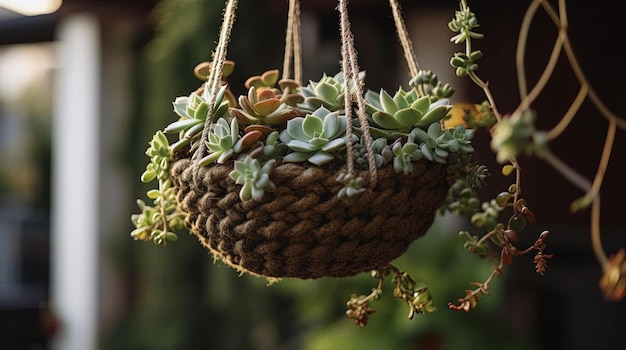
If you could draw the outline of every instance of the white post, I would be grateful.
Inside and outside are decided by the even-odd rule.
[[[100,29],[97,17],[87,14],[71,14],[60,18],[57,29],[58,53],[58,70],[55,76],[52,136],[52,191],[51,280],[51,306],[61,322],[61,328],[53,342],[53,348],[60,350],[91,350],[97,348],[97,323],[98,243],[100,235],[98,217],[99,163],[100,85]]]

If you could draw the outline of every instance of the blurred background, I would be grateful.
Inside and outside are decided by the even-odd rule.
[[[581,349],[623,348],[626,302],[605,302],[597,285],[602,272],[590,248],[588,211],[571,215],[568,205],[582,194],[541,161],[522,158],[524,195],[538,219],[521,239],[530,245],[542,230],[551,230],[547,253],[554,253],[544,277],[535,274],[531,258],[517,260],[491,287],[492,295],[481,300],[477,309],[467,314],[447,310],[447,304],[463,296],[471,281],[484,281],[495,261],[481,260],[466,253],[457,232],[470,226],[454,217],[439,216],[428,234],[414,243],[394,264],[431,287],[439,312],[407,319],[408,307],[392,297],[389,283],[366,328],[355,327],[343,312],[350,293],[367,294],[376,283],[367,273],[347,279],[287,280],[268,286],[265,280],[239,274],[213,260],[192,235],[180,235],[179,241],[164,248],[131,240],[131,214],[138,211],[135,200],[144,197],[147,187],[138,181],[147,161],[144,153],[153,132],[174,119],[171,102],[200,86],[191,69],[199,62],[210,60],[220,25],[224,0],[58,0],[42,13],[0,6],[0,350],[173,349]],[[621,66],[620,21],[612,19],[626,8],[626,4],[603,0],[567,3],[571,42],[588,79],[610,109],[623,117],[625,111],[626,73]],[[519,101],[514,61],[518,32],[528,2],[469,1],[481,25],[478,31],[487,35],[474,46],[484,52],[478,75],[488,80],[501,113],[511,112]],[[282,66],[287,0],[242,0],[227,55],[237,63],[230,84],[240,88],[247,77]],[[367,85],[394,90],[409,78],[386,0],[352,0],[349,7],[360,67],[367,72]],[[480,103],[485,96],[467,80],[456,78],[448,61],[459,48],[451,44],[447,24],[458,7],[458,1],[400,1],[421,69],[430,69],[457,89],[452,102]],[[332,0],[302,0],[302,32],[305,81],[340,71],[338,13]],[[586,176],[593,177],[606,132],[606,123],[587,101],[565,135],[551,145],[556,154]],[[626,244],[621,164],[626,154],[623,132],[619,132],[603,189],[603,245],[610,255]],[[563,56],[558,69],[536,104],[539,128],[550,129],[567,109],[579,87]],[[537,81],[548,58],[558,32],[542,11],[533,21],[526,57],[529,82]],[[500,176],[485,135],[478,133],[475,144],[493,174],[483,195],[489,198],[509,185]]]

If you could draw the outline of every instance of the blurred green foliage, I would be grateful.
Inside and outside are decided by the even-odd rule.
[[[345,303],[352,293],[368,294],[377,282],[366,273],[347,279],[283,280],[269,286],[266,280],[248,275],[240,276],[234,270],[214,260],[192,235],[181,235],[178,241],[165,248],[135,241],[124,235],[114,244],[113,253],[120,266],[127,271],[128,294],[127,315],[104,334],[102,349],[128,350],[216,349],[223,350],[308,349],[312,350],[353,349],[525,349],[528,344],[513,335],[500,290],[505,278],[496,280],[492,287],[493,295],[485,298],[477,309],[469,313],[457,313],[447,308],[447,303],[456,301],[473,280],[481,280],[490,273],[491,263],[468,254],[462,247],[463,240],[457,236],[458,229],[447,224],[452,218],[439,219],[428,234],[414,243],[406,254],[393,263],[430,287],[438,310],[435,314],[418,315],[412,320],[407,320],[408,306],[392,297],[393,284],[387,279],[381,299],[370,304],[377,310],[366,328],[356,327],[345,315]],[[193,67],[200,62],[209,60],[220,24],[223,0],[161,0],[153,13],[159,21],[147,45],[136,45],[141,52],[136,68],[134,128],[128,149],[133,150],[129,156],[138,179],[145,163],[144,154],[153,131],[173,120],[172,100],[193,90],[201,84],[193,74]],[[228,57],[238,62],[230,82],[243,86],[244,78],[282,65],[284,21],[257,16],[270,8],[270,0],[241,2],[231,40]],[[147,188],[136,188],[135,196],[141,196]]]

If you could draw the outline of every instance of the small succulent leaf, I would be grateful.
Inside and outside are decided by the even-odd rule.
[[[191,140],[192,139],[184,137],[186,138],[183,138],[171,145],[170,149],[174,152],[178,151],[182,149],[190,143]]]
[[[263,100],[258,102],[253,105],[253,109],[260,115],[262,116],[266,116],[270,114],[276,110],[283,103],[277,98],[268,98],[270,99]]]
[[[398,106],[392,97],[383,89],[381,89],[380,94],[380,99],[381,107],[382,105],[384,111],[389,113],[391,114],[395,113],[398,109]]]
[[[221,156],[221,152],[214,152],[216,153],[211,153],[200,160],[198,163],[199,166],[208,166],[208,165],[213,163]]]
[[[345,140],[342,138],[338,138],[340,139],[335,139],[326,143],[326,144],[321,147],[321,150],[330,152],[331,151],[335,151],[339,149],[345,145]]]
[[[268,145],[273,144],[278,140],[279,136],[280,133],[278,131],[274,131],[269,134],[268,135],[266,139],[266,144]]]
[[[187,129],[194,125],[202,122],[201,120],[193,119],[182,119],[180,120],[179,120],[169,124],[164,130],[165,133],[176,133]]]
[[[433,108],[432,108],[425,114],[420,122],[424,124],[429,124],[434,123],[444,118],[449,110],[449,106],[445,105],[440,105]]]
[[[428,130],[427,132],[429,137],[435,139],[441,135],[443,131],[440,124],[438,123],[433,123],[429,125]]]
[[[411,108],[413,108],[419,111],[422,115],[426,114],[431,104],[429,96],[423,96],[414,101],[411,105]]]
[[[187,106],[189,98],[186,96],[182,96],[184,97],[177,97],[173,103],[174,112],[178,115],[183,118],[188,119],[190,118],[187,112]]]
[[[419,122],[422,115],[422,113],[416,109],[412,108],[406,108],[398,111],[393,115],[394,119],[404,128],[407,128],[412,126]]]
[[[239,126],[237,120],[238,119],[233,118],[230,124],[230,136],[232,137],[233,141],[236,141],[239,137]],[[224,121],[226,120],[222,118],[219,120],[224,120]]]
[[[450,140],[449,140],[447,144],[447,147],[449,151],[455,153],[459,151],[460,149],[460,145],[458,141],[454,139]]]
[[[166,135],[161,131],[158,131],[155,135],[155,139],[157,143],[159,148],[162,150],[167,150],[167,149],[169,146],[169,142]]]
[[[333,160],[334,158],[332,154],[323,151],[319,151],[307,159],[309,162],[319,166],[327,163]]]
[[[234,141],[232,136],[229,135],[221,138],[220,137],[219,144],[219,148],[223,150],[229,149],[233,147],[234,143],[233,141]]]
[[[409,107],[409,104],[406,97],[404,96],[406,95],[403,90],[400,87],[394,96],[393,99],[397,106],[399,110],[404,109]]]
[[[242,146],[249,146],[260,140],[262,138],[263,134],[262,132],[255,130],[247,132],[238,140],[241,142]]]
[[[214,133],[209,133],[208,137],[209,139],[207,143],[207,146],[212,147],[209,145],[215,145],[215,146],[219,145],[220,139],[221,138]]]
[[[304,132],[303,127],[303,123],[305,118],[301,117],[297,117],[292,119],[287,122],[287,130],[286,128],[287,133],[292,139],[301,140],[308,140],[310,137]],[[281,133],[281,140],[287,143],[290,141],[283,139],[283,133]]]
[[[329,142],[329,139],[324,137],[314,137],[307,141],[307,143],[308,143],[315,147],[317,149],[321,148],[323,146]]]
[[[381,111],[373,113],[372,118],[377,125],[384,129],[393,130],[402,128],[402,125],[398,122],[395,119],[392,115]]]
[[[229,107],[229,103],[226,101],[223,102],[215,107],[214,110],[212,117],[213,120],[216,120],[217,118],[221,117],[228,111]]]
[[[198,123],[189,128],[185,133],[183,137],[184,138],[190,139],[203,130],[204,126],[204,122],[200,123]]]
[[[254,199],[260,201],[263,197],[265,193],[265,192],[264,188],[262,188],[255,186],[251,186],[252,190],[251,195],[252,199]]]
[[[200,120],[205,120],[207,116],[208,110],[208,105],[206,102],[202,101],[197,107],[194,113],[194,118]]]
[[[255,104],[259,102],[258,99],[258,95],[255,86],[251,86],[248,91],[247,99],[250,106],[254,106]],[[240,103],[241,105],[241,100]]]
[[[251,199],[252,197],[252,184],[248,182],[245,182],[242,187],[239,194],[241,200],[243,201],[247,201]]]
[[[275,69],[273,70],[269,70],[265,72],[261,75],[261,79],[265,85],[266,86],[271,87],[269,86],[274,86],[277,82],[279,78],[279,70]]]
[[[364,96],[364,98],[368,105],[367,108],[368,113],[372,114],[373,113],[377,110],[382,110],[383,108],[381,104],[380,103],[380,97],[378,93],[372,90],[367,90]],[[373,110],[371,109],[374,108]]]
[[[430,147],[429,148],[425,142],[420,148],[424,155],[424,157],[430,161],[434,161],[434,158],[433,151]]]
[[[234,152],[232,149],[228,149],[223,152],[222,153],[218,158],[216,162],[220,164],[225,164],[228,159],[230,159]]]
[[[305,142],[298,140],[292,140],[287,144],[289,148],[293,149],[294,151],[301,152],[311,152],[319,149],[319,146],[312,145],[311,143]]]
[[[419,149],[419,146],[417,144],[413,143],[406,143],[402,148],[402,152],[408,154],[412,154]]]
[[[337,112],[334,112],[327,114],[323,121],[323,131],[325,136],[329,138],[333,136],[338,132],[340,123],[339,121],[339,117]]]
[[[227,101],[223,101],[228,87],[227,85],[222,85],[218,91],[218,92],[215,98],[216,106],[217,106],[221,104]]]
[[[340,93],[340,92],[336,87],[325,81],[324,82],[320,82],[316,87],[316,92],[319,97],[323,100],[325,101],[334,102]]]
[[[307,115],[304,119],[302,124],[302,128],[303,132],[307,137],[312,138],[321,135],[324,129],[323,121],[319,118],[315,116],[311,115]]]
[[[157,174],[157,172],[155,171],[149,171],[147,170],[142,173],[141,178],[140,178],[143,183],[147,183],[150,182],[156,178]]]
[[[449,153],[445,150],[441,148],[435,148],[434,152],[435,152],[436,155],[442,158],[446,158],[447,157]]]
[[[283,158],[283,162],[304,162],[314,154],[313,152],[294,152],[288,154],[284,157]]]

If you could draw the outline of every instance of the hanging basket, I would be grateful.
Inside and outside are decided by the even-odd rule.
[[[397,174],[391,166],[379,170],[379,176],[384,180],[361,195],[355,204],[349,205],[336,196],[342,185],[335,180],[342,169],[331,166],[327,168],[289,163],[279,164],[271,174],[277,190],[266,194],[261,201],[241,201],[238,195],[240,187],[228,176],[232,169],[232,163],[199,168],[199,175],[194,178],[191,158],[183,158],[173,163],[171,175],[180,209],[186,214],[185,225],[214,256],[240,271],[262,276],[279,278],[292,277],[304,279],[326,277],[346,277],[383,267],[404,253],[412,242],[426,233],[432,223],[437,209],[442,205],[449,187],[446,178],[446,165],[424,161],[418,162],[410,174]],[[367,178],[367,172],[362,172],[362,177]]]
[[[318,82],[302,87],[298,31],[298,0],[291,0],[282,79],[275,88],[278,71],[270,71],[249,81],[261,82],[263,86],[246,86],[248,93],[235,98],[225,78],[226,45],[233,22],[236,0],[228,0],[214,62],[197,66],[196,75],[208,78],[202,87],[187,97],[176,98],[173,110],[181,117],[155,136],[147,153],[152,158],[141,180],[159,179],[159,190],[149,191],[159,209],[140,204],[143,212],[133,217],[137,229],[131,234],[138,239],[152,239],[159,244],[177,237],[173,230],[185,226],[214,257],[241,272],[273,279],[288,278],[313,279],[325,277],[342,278],[374,270],[384,270],[416,240],[427,232],[459,173],[457,166],[468,159],[464,155],[473,152],[470,142],[474,132],[461,128],[444,130],[442,119],[449,110],[448,97],[453,91],[442,85],[431,72],[418,70],[404,28],[398,29],[412,76],[411,91],[399,89],[392,98],[387,92],[364,91],[364,75],[359,71],[344,0],[340,2],[342,49],[342,70],[335,77],[325,76]],[[179,140],[170,146],[164,133],[179,133]],[[294,56],[294,80],[289,73],[290,56]]]

